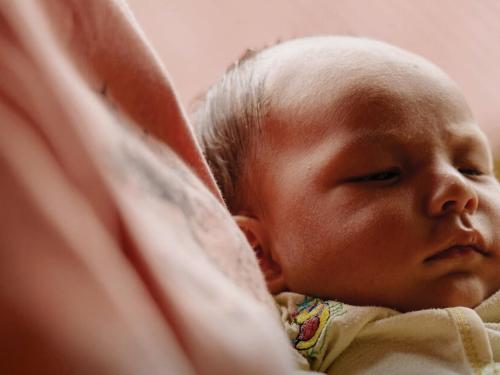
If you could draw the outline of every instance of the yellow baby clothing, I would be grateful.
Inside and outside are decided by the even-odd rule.
[[[369,306],[354,306],[331,300],[325,300],[288,292],[279,294],[276,298],[287,334],[294,348],[306,361],[302,361],[302,367],[309,365],[310,370],[330,374],[476,374],[500,374],[500,290],[474,309],[459,307],[439,309],[432,309],[403,313],[388,308]]]

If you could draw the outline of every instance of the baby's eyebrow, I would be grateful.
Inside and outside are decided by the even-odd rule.
[[[331,146],[332,151],[329,156],[325,161],[321,171],[327,172],[333,169],[338,169],[339,165],[347,164],[353,159],[353,155],[363,155],[364,151],[370,150],[370,159],[373,159],[373,155],[380,151],[380,155],[388,155],[387,151],[392,154],[402,158],[405,157],[405,142],[401,142],[401,137],[395,135],[390,133],[370,132],[365,134],[354,136],[348,139],[336,139]]]
[[[339,139],[337,143],[334,147],[336,151],[333,154],[332,159],[356,152],[358,153],[367,147],[373,150],[378,149],[383,150],[391,149],[389,150],[396,152],[406,147],[412,143],[408,138],[404,138],[391,132],[375,132],[371,131],[360,135],[354,136],[346,140]]]
[[[466,134],[457,136],[453,143],[453,144],[458,154],[467,153],[472,150],[479,149],[486,151],[488,153],[489,148],[487,140],[477,135],[473,134]]]
[[[464,159],[469,159],[474,162],[478,163],[482,165],[489,170],[492,171],[494,167],[493,164],[493,158],[491,150],[488,143],[487,139],[482,137],[471,135],[473,136],[467,136],[457,139],[454,152],[455,162],[459,162]]]
[[[338,168],[339,164],[347,163],[353,159],[353,155],[361,155],[362,160],[364,157],[363,152],[368,153],[366,158],[372,160],[378,156],[383,157],[391,155],[405,162],[409,160],[414,151],[420,151],[424,149],[422,146],[429,143],[423,141],[419,138],[395,132],[374,131],[370,131],[365,133],[353,136],[348,139],[337,139],[332,147],[333,151],[325,162],[323,170],[330,171],[334,168]],[[487,140],[478,133],[467,132],[453,135],[450,139],[448,146],[449,155],[454,159],[458,159],[471,154],[489,164],[492,159]],[[436,144],[441,141],[436,139]]]

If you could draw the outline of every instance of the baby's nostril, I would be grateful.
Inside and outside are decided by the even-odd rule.
[[[449,201],[447,201],[443,204],[442,209],[443,211],[447,211],[448,210],[454,206],[456,202],[451,200]]]
[[[471,199],[466,203],[465,210],[470,211],[474,211],[475,209],[475,203],[473,199]]]

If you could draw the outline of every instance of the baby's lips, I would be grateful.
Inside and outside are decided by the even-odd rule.
[[[468,245],[456,245],[446,249],[435,254],[430,257],[426,258],[426,261],[430,261],[448,258],[450,257],[464,255],[471,252],[476,252],[485,255],[482,251],[478,249],[474,246]]]
[[[471,250],[480,254],[486,257],[491,255],[485,246],[483,238],[478,231],[474,230],[472,231],[461,231],[457,234],[445,245],[439,250],[438,250],[426,257],[424,261],[430,261],[444,258],[453,254],[464,253]]]

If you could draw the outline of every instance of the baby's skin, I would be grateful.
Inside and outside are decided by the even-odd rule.
[[[384,43],[361,39],[320,37],[288,42],[260,53],[255,70],[266,75],[265,90],[269,100],[270,111],[263,124],[258,151],[247,169],[255,193],[235,217],[255,250],[271,292],[291,291],[327,299],[337,299],[350,304],[387,306],[401,311],[454,306],[474,307],[500,288],[500,186],[494,175],[490,145],[475,120],[467,103],[456,84],[441,70],[422,58]]]

